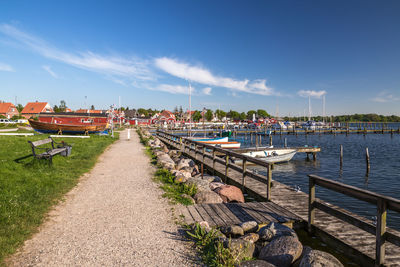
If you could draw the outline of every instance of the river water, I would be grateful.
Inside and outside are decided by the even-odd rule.
[[[273,171],[273,179],[293,187],[300,187],[301,191],[308,193],[308,174],[314,174],[347,184],[395,198],[400,198],[400,134],[371,134],[364,135],[360,134],[342,134],[334,135],[330,134],[292,135],[276,135],[272,136],[274,147],[284,147],[284,138],[287,138],[287,145],[295,147],[308,145],[321,147],[321,152],[317,154],[317,159],[314,163],[311,156],[307,161],[305,153],[297,153],[289,163],[276,164]],[[316,191],[317,197],[370,219],[374,219],[376,212],[375,206],[317,186]],[[388,226],[400,230],[400,214],[389,210],[387,218]],[[236,140],[241,142],[243,147],[255,146],[248,137],[238,135]],[[370,157],[370,170],[367,175],[365,150],[368,146]],[[343,145],[343,167],[340,169],[340,145]],[[269,145],[269,137],[262,137],[262,145]],[[265,169],[255,166],[262,175]],[[398,124],[392,124],[393,129],[397,129]]]

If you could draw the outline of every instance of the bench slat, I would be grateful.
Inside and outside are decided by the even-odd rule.
[[[50,150],[52,151],[46,152],[50,155],[53,156],[62,152],[66,150],[66,148],[57,148],[55,149]]]
[[[51,138],[47,138],[47,139],[40,140],[32,142],[31,143],[32,145],[36,147],[37,146],[43,145],[44,144],[51,143],[52,141],[52,139]]]

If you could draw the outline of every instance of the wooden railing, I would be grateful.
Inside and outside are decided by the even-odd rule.
[[[262,183],[267,184],[265,200],[271,200],[271,190],[272,172],[271,165],[259,159],[243,155],[235,152],[199,142],[161,131],[157,131],[157,135],[161,140],[169,142],[172,145],[178,148],[183,152],[189,155],[191,151],[194,152],[194,158],[198,161],[197,154],[201,155],[201,169],[203,174],[203,172],[206,157],[207,158],[212,160],[212,170],[216,176],[215,165],[217,162],[225,166],[224,175],[225,183],[229,177],[229,170],[232,169],[242,174],[242,178],[241,185],[244,190],[246,187],[246,182],[248,177]],[[267,168],[267,176],[265,176],[248,171],[246,167],[248,162]],[[231,163],[230,158],[234,158],[243,160],[241,166]]]
[[[400,200],[382,195],[338,182],[314,175],[309,175],[309,197],[308,220],[308,229],[311,233],[315,219],[315,208],[336,217],[361,229],[371,234],[376,235],[376,242],[375,265],[379,266],[384,263],[385,255],[385,240],[398,246],[400,246],[400,237],[390,232],[386,231],[386,223],[387,211],[388,209],[393,211],[400,212]],[[361,220],[327,205],[323,202],[317,199],[315,189],[316,185],[320,186],[345,195],[373,204],[377,206],[377,217],[376,226],[367,222]]]

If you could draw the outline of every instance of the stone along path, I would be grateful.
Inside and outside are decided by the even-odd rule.
[[[151,179],[153,170],[135,131],[131,129],[131,140],[127,141],[127,129],[121,135],[121,139],[115,143],[100,157],[98,162],[92,171],[81,178],[80,183],[66,196],[66,200],[54,208],[38,233],[28,240],[18,252],[7,260],[7,264],[13,266],[74,266],[78,265],[87,266],[113,266],[117,265],[140,266],[190,266],[194,265],[187,253],[190,249],[187,244],[176,235],[178,229],[173,221],[169,205],[166,200],[161,197],[162,193],[156,184]]]

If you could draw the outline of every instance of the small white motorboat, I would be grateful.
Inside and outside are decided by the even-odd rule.
[[[281,149],[272,149],[257,151],[252,151],[244,153],[241,154],[243,155],[256,158],[257,158],[268,163],[271,163],[286,162],[290,161],[296,153],[297,152],[295,149],[283,148]],[[241,159],[237,159],[234,163],[241,163],[242,161]]]

